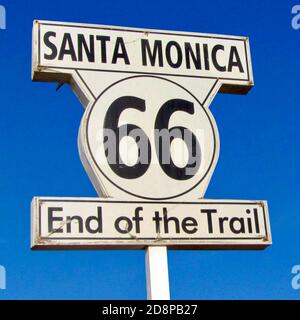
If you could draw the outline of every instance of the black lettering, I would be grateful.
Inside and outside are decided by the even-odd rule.
[[[230,52],[228,68],[228,71],[231,72],[233,68],[234,67],[238,67],[239,71],[242,73],[244,73],[244,71],[238,51],[236,47],[234,46],[232,46]]]
[[[136,233],[140,233],[140,222],[143,221],[143,218],[139,216],[140,211],[143,211],[143,208],[141,207],[139,207],[135,209],[135,215],[132,220],[135,222],[136,228]]]
[[[89,46],[87,43],[85,38],[83,34],[78,34],[78,61],[83,61],[83,50],[89,62],[95,62],[95,55],[94,40],[93,35],[90,35],[89,38]]]
[[[212,52],[212,61],[214,65],[214,66],[217,70],[221,72],[225,72],[226,71],[226,67],[224,66],[222,66],[218,63],[217,58],[217,54],[219,50],[225,51],[224,50],[224,46],[222,45],[217,45],[213,47]]]
[[[232,232],[236,234],[245,233],[245,229],[244,220],[243,218],[232,218],[230,221],[229,225]],[[238,228],[236,227],[235,226],[236,223],[238,223]]]
[[[124,216],[120,216],[122,217],[117,218],[115,222],[115,228],[118,232],[122,234],[126,234],[130,232],[131,232],[132,228],[133,228],[133,224],[129,217]],[[126,225],[124,229],[123,230],[120,226],[120,222],[122,221],[125,221],[125,225]]]
[[[253,231],[252,227],[252,223],[251,218],[247,218],[247,221],[249,233],[252,233]]]
[[[224,222],[229,220],[229,218],[227,217],[223,217],[225,218],[219,218],[219,221],[220,233],[224,233]]]
[[[44,42],[46,46],[50,49],[51,49],[51,54],[45,54],[44,57],[45,59],[50,60],[54,60],[56,57],[58,52],[56,46],[50,41],[50,37],[56,37],[56,32],[54,32],[48,31],[50,32],[46,32],[44,36]]]
[[[103,208],[99,207],[97,209],[97,216],[91,216],[87,218],[85,223],[86,229],[88,232],[92,234],[101,233],[103,232],[102,227],[102,209]],[[97,223],[97,227],[93,229],[91,226],[91,222],[94,221]]]
[[[194,65],[197,70],[200,70],[201,68],[201,60],[200,51],[200,47],[199,43],[197,43],[195,44],[196,52],[194,52],[192,47],[190,43],[185,43],[185,49],[186,61],[186,65],[187,69],[191,69],[191,57]]]
[[[181,66],[182,62],[182,53],[180,45],[176,42],[175,41],[171,41],[167,43],[166,50],[166,58],[169,65],[173,68],[178,68]],[[177,61],[175,62],[172,61],[172,57],[171,52],[172,48],[176,48],[177,56]]]
[[[76,221],[76,224],[78,224],[78,229],[79,233],[83,233],[83,221],[82,217],[78,216],[67,216],[67,233],[71,233],[72,232],[71,229],[71,225],[74,220]]]
[[[155,216],[151,219],[155,222],[156,232],[156,233],[160,233],[160,223],[162,220],[163,219],[159,216],[159,212],[157,211],[155,211]]]
[[[207,44],[203,44],[204,60],[204,62],[205,70],[209,70],[210,69],[209,62],[208,46]]]
[[[155,40],[154,42],[154,46],[152,52],[150,47],[149,42],[147,39],[143,39],[141,40],[142,60],[142,64],[145,66],[147,66],[147,55],[148,57],[152,66],[156,65],[156,60],[158,57],[158,65],[161,67],[163,67],[163,60],[162,45],[162,41],[158,40]]]
[[[257,209],[254,209],[254,217],[255,225],[256,233],[260,233],[260,229],[259,225],[258,214]]]
[[[109,36],[96,36],[96,40],[99,41],[100,41],[101,45],[101,61],[102,63],[106,63],[107,61],[107,53],[106,42],[111,40]]]
[[[125,64],[130,64],[128,56],[124,42],[123,38],[119,37],[117,37],[114,51],[112,61],[113,64],[116,64],[118,59],[124,59]]]
[[[164,229],[165,233],[169,233],[169,222],[173,221],[175,224],[175,231],[176,233],[180,233],[180,229],[179,220],[175,217],[169,217],[168,219],[167,212],[167,208],[163,208],[164,227]]]
[[[76,55],[74,47],[70,33],[65,33],[63,39],[59,55],[58,60],[63,60],[65,55],[70,55],[72,60],[73,61],[77,61]]]
[[[197,222],[194,218],[190,217],[187,217],[183,219],[182,224],[182,228],[185,233],[189,234],[193,234],[197,232],[198,223]],[[193,229],[189,229],[190,227],[194,227]]]
[[[249,233],[252,233],[253,232],[252,223],[252,219],[251,218],[247,218],[248,227]],[[246,212],[248,214],[252,213],[251,212],[251,210],[247,209]]]
[[[62,212],[63,210],[63,208],[61,207],[49,207],[48,210],[48,232],[51,233],[55,232],[57,233],[61,233],[63,232],[62,228],[57,228],[55,229],[53,225],[54,222],[62,222],[63,220],[63,218],[61,217],[54,217],[53,214],[55,212]]]
[[[208,230],[210,234],[213,233],[213,228],[212,217],[212,213],[217,213],[217,210],[215,209],[201,209],[201,213],[205,213],[207,214]]]

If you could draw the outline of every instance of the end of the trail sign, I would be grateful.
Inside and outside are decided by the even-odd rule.
[[[185,203],[179,202],[120,201],[101,198],[34,198],[32,202],[32,249],[77,249],[81,248],[94,249],[102,248],[113,249],[143,249],[148,246],[167,246],[171,249],[262,249],[271,244],[271,238],[267,204],[263,201],[208,200],[208,199]]]

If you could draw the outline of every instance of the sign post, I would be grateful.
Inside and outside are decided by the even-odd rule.
[[[146,249],[146,266],[147,288],[147,296],[148,300],[170,300],[169,278],[168,271],[168,266],[167,247],[165,246],[156,247],[152,246],[148,246]]]
[[[43,21],[35,21],[33,29],[33,54],[32,77],[34,81],[50,81],[70,84],[73,90],[85,108],[79,131],[78,143],[80,158],[100,198],[32,198],[32,249],[142,249],[146,251],[147,289],[148,299],[170,299],[167,255],[167,249],[262,249],[271,244],[270,225],[266,201],[232,200],[205,200],[204,195],[218,160],[220,143],[217,126],[209,107],[217,92],[246,94],[253,85],[252,69],[248,37],[243,37],[128,28]]]

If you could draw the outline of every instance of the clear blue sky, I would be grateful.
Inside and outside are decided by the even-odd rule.
[[[255,85],[248,95],[244,96],[218,94],[211,107],[219,128],[221,143],[220,159],[206,194],[206,198],[235,199],[266,199],[269,203],[273,245],[264,251],[169,251],[169,264],[171,295],[173,299],[274,299],[281,298],[300,299],[300,290],[294,291],[291,286],[291,267],[300,263],[300,209],[299,205],[300,187],[299,160],[300,76],[300,32],[291,28],[291,9],[295,1],[237,1],[203,0],[191,1],[130,1],[64,0],[41,1],[33,0],[29,2],[8,0],[1,3],[7,7],[7,31],[0,30],[0,89],[1,97],[0,134],[0,264],[7,268],[7,290],[0,290],[0,299],[146,299],[144,251],[115,251],[31,252],[30,247],[30,203],[33,196],[71,196],[92,197],[96,194],[80,162],[77,147],[77,135],[83,109],[69,87],[65,86],[56,93],[54,83],[31,83],[31,32],[33,19],[90,23],[161,29],[240,35],[250,36]]]

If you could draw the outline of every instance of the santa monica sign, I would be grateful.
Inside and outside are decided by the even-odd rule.
[[[147,30],[133,29],[90,25],[77,25],[62,23],[36,22],[35,33],[35,42],[37,46],[35,51],[34,62],[38,68],[34,70],[34,79],[39,80],[45,79],[46,68],[81,70],[89,70],[113,72],[120,72],[130,74],[150,74],[170,76],[222,79],[223,83],[221,91],[247,92],[252,84],[252,79],[248,38],[227,36]],[[241,85],[232,89],[232,84]]]
[[[251,61],[248,39],[244,37],[203,34],[52,22],[35,21],[33,31],[33,57],[32,76],[34,81],[68,82],[85,108],[79,132],[79,151],[82,162],[99,195],[97,199],[63,198],[34,198],[32,202],[32,247],[36,249],[63,248],[95,248],[140,249],[150,246],[167,246],[171,248],[211,249],[216,248],[248,248],[259,249],[271,244],[270,227],[266,201],[216,200],[204,199],[204,195],[218,159],[219,151],[219,139],[218,130],[209,106],[217,92],[246,94],[253,84]]]

